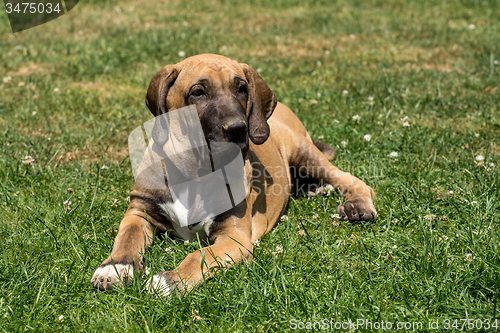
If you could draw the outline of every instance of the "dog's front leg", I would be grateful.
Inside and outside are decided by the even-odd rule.
[[[111,254],[96,270],[91,281],[94,287],[103,290],[111,289],[115,283],[132,278],[134,271],[140,272],[144,267],[142,255],[145,249],[152,244],[153,238],[153,233],[150,225],[143,213],[132,209],[127,212],[120,224],[117,236],[116,237]]]
[[[175,270],[161,272],[153,276],[152,287],[159,295],[165,296],[170,294],[172,290],[176,289],[183,293],[191,289],[202,282],[220,269],[240,262],[245,259],[249,260],[252,258],[253,246],[250,241],[251,240],[250,233],[242,232],[237,230],[233,230],[216,237],[214,244],[203,248],[188,255]]]

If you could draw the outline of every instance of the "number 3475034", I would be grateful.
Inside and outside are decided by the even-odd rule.
[[[11,3],[6,3],[6,11],[8,14],[13,13],[23,13],[27,14],[29,13],[33,14],[38,13],[49,13],[49,14],[53,12],[60,13],[61,11],[59,3],[56,3],[54,7],[52,3],[17,3],[15,6]]]

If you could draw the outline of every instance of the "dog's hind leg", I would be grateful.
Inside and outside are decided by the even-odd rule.
[[[349,173],[342,171],[331,164],[328,160],[326,154],[322,153],[315,144],[305,137],[298,136],[294,141],[294,148],[290,157],[290,165],[296,168],[301,172],[313,177],[317,179],[324,184],[330,184],[346,198],[346,202],[338,207],[337,210],[342,219],[353,221],[362,220],[370,220],[378,217],[377,213],[372,200],[373,190],[362,181]]]
[[[316,140],[312,140],[314,145],[323,153],[328,160],[332,160],[335,158],[336,154],[335,148],[334,148],[329,145]]]
[[[317,179],[302,172],[300,172],[296,167],[291,166],[290,171],[292,186],[291,195],[297,195],[301,194],[306,195],[310,192],[315,192],[318,190],[319,182]],[[335,157],[335,149],[327,144],[314,140],[312,140],[314,145],[323,153],[328,160],[333,160]]]

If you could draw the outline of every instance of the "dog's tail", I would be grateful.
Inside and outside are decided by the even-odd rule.
[[[314,140],[313,139],[313,144],[323,153],[328,160],[333,160],[335,157],[335,148],[334,148],[327,144]]]

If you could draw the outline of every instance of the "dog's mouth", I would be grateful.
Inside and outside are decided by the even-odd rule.
[[[226,133],[222,133],[215,131],[206,136],[205,137],[207,143],[210,151],[213,155],[217,155],[216,160],[221,156],[224,160],[224,155],[228,155],[230,159],[236,152],[235,147],[239,151],[244,159],[249,151],[249,136],[246,128],[236,133],[232,133],[229,135]]]
[[[214,170],[219,169],[229,164],[241,154],[241,158],[245,158],[246,154],[248,151],[248,146],[247,144],[244,150],[240,144],[229,142],[210,142],[209,145],[211,160]]]
[[[218,148],[215,149],[214,153],[221,154],[229,154],[227,155],[232,156],[235,154],[234,147],[238,147],[239,151],[240,151],[243,158],[245,158],[249,150],[248,134],[243,142],[234,142],[232,141],[223,143],[222,147]],[[214,145],[210,145],[211,148]]]

